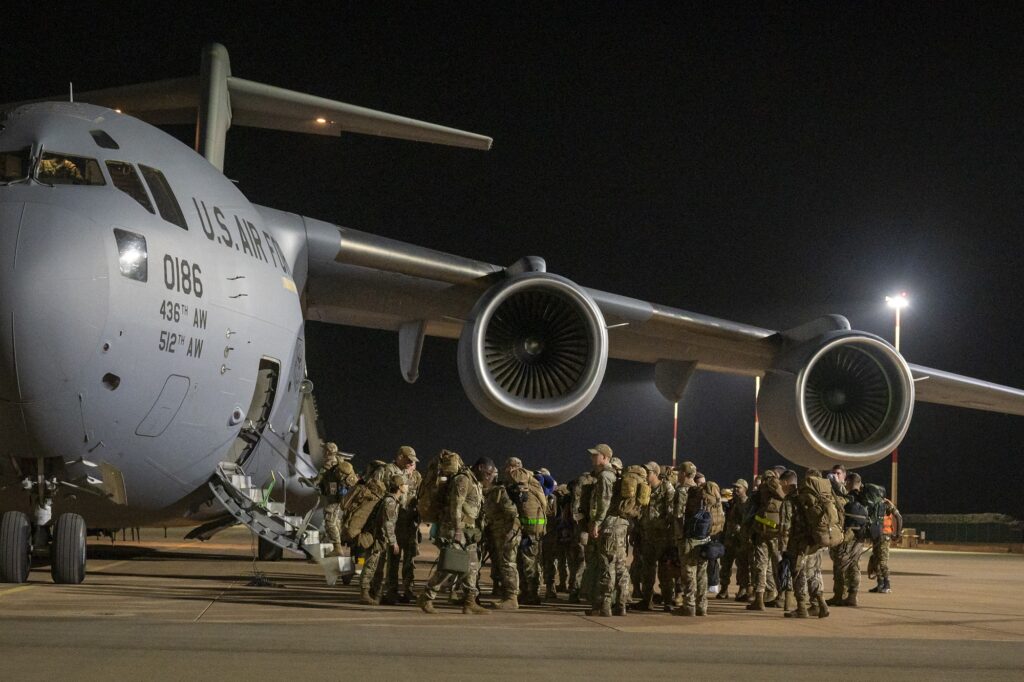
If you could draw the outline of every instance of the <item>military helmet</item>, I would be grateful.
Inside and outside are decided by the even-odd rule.
[[[623,467],[623,463],[621,459],[617,457],[612,457],[610,460],[610,466],[617,471],[622,471]]]

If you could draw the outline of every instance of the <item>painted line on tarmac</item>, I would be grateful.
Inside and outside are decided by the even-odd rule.
[[[204,608],[202,612],[198,614],[192,622],[199,622],[202,618],[222,596],[240,582],[240,579],[236,579],[223,590],[218,595],[212,599],[208,605]]]
[[[31,589],[35,585],[24,585],[15,587],[6,590],[0,591],[0,598],[7,595]]]

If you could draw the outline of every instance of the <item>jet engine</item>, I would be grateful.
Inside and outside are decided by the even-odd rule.
[[[507,427],[531,430],[556,426],[570,419],[587,407],[599,389],[607,365],[608,337],[604,318],[598,306],[587,292],[567,279],[544,272],[530,272],[516,275],[488,290],[475,306],[465,324],[459,341],[458,362],[461,383],[473,405],[489,419]]]
[[[802,466],[828,468],[838,461],[852,467],[866,466],[882,459],[900,444],[909,426],[914,405],[914,382],[908,365],[897,351],[881,338],[860,332],[844,330],[826,333],[783,354],[765,377],[758,402],[761,425],[770,443],[786,458]]]

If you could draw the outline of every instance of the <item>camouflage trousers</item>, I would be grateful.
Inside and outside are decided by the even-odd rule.
[[[469,570],[465,573],[460,573],[436,570],[429,578],[423,592],[429,600],[437,599],[438,592],[450,585],[454,586],[453,590],[463,590],[466,600],[475,600],[479,593],[478,581],[480,566],[478,547],[476,543],[467,543],[465,548],[469,554]]]
[[[521,533],[517,531],[511,534],[506,532],[492,533],[490,539],[492,574],[496,574],[500,580],[500,594],[506,598],[518,595],[520,591],[519,584],[519,576],[517,568],[517,558],[521,537]]]
[[[777,595],[777,590],[775,578],[778,566],[777,540],[771,539],[757,538],[751,543],[750,568],[750,584],[755,592],[760,592],[770,595]]]
[[[887,581],[889,578],[889,568],[888,564],[889,558],[889,540],[888,536],[883,534],[879,539],[873,541],[872,549],[874,562],[876,567],[876,576],[879,581]]]
[[[542,538],[523,533],[519,546],[518,557],[519,583],[521,592],[530,597],[538,595],[539,588],[542,571]]]
[[[640,582],[642,599],[649,605],[653,597],[655,578],[658,579],[660,593],[666,604],[674,597],[674,587],[675,577],[666,558],[667,553],[673,545],[672,539],[666,535],[660,536],[650,533],[645,533],[643,541],[640,547]]]
[[[559,585],[566,585],[568,581],[568,555],[569,545],[559,540],[559,535],[554,529],[554,523],[552,527],[544,537],[542,544],[542,554],[544,585],[553,587],[557,581]]]
[[[749,558],[749,553],[745,545],[739,542],[725,544],[725,552],[721,561],[721,589],[724,593],[729,588],[734,566],[736,575],[736,584],[740,590],[749,588],[750,583]]]
[[[622,607],[628,602],[630,594],[630,578],[626,567],[628,522],[618,517],[606,517],[597,540],[591,539],[587,547],[592,548],[588,556],[588,566],[593,559],[595,584],[591,596],[591,602],[596,610],[614,604]]]
[[[701,556],[701,548],[709,542],[709,538],[702,539],[685,539],[680,546],[680,563],[682,567],[683,583],[683,598],[685,606],[707,609],[708,573],[708,560]]]
[[[834,595],[842,597],[859,590],[860,576],[859,560],[861,552],[861,541],[854,537],[852,532],[848,531],[843,542],[831,550],[830,554],[833,560]]]
[[[402,519],[401,511],[396,529],[396,535],[401,554],[400,559],[400,568],[402,589],[405,594],[411,594],[415,580],[415,559],[418,555],[418,535],[419,527],[414,518]]]
[[[587,546],[579,542],[577,534],[569,545],[567,553],[568,563],[568,587],[570,592],[577,591],[585,594],[589,594],[584,587],[584,579],[587,564],[586,559],[586,550]]]
[[[336,549],[341,546],[340,531],[341,516],[340,507],[340,503],[331,503],[324,506],[324,524],[326,540],[334,544]]]
[[[823,590],[823,584],[821,570],[821,551],[817,549],[809,549],[799,555],[796,560],[793,581],[793,590],[798,607],[809,608],[811,599],[819,596]]]
[[[399,558],[391,552],[391,547],[377,539],[366,555],[363,569],[360,578],[360,587],[362,591],[384,597],[395,597],[398,593],[398,582]]]

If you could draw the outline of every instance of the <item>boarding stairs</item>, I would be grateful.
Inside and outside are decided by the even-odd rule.
[[[195,529],[186,536],[191,538],[206,539],[225,526],[240,523],[246,526],[260,539],[282,549],[304,554],[309,560],[319,563],[324,571],[328,585],[334,585],[337,580],[353,574],[352,557],[340,556],[327,556],[333,548],[333,544],[321,542],[319,530],[309,527],[314,508],[304,516],[288,515],[283,504],[269,499],[269,488],[265,490],[254,484],[251,478],[237,463],[221,462],[208,484],[215,498],[232,518],[225,521],[215,521]]]

